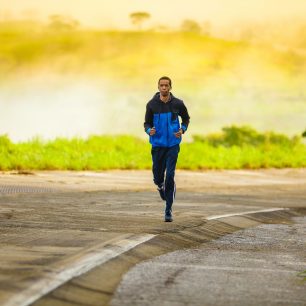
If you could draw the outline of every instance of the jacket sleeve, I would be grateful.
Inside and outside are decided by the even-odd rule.
[[[145,120],[144,125],[144,129],[147,134],[149,134],[150,130],[153,126],[153,114],[152,110],[149,105],[149,102],[146,107]]]
[[[180,108],[180,111],[179,115],[181,116],[182,120],[181,129],[182,127],[183,133],[185,133],[185,132],[188,128],[189,123],[190,119],[190,117],[188,113],[188,111],[184,103],[182,101],[182,104]]]

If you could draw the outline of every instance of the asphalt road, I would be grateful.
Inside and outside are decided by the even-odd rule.
[[[0,175],[0,216],[1,224],[0,253],[0,305],[106,305],[120,301],[122,289],[133,285],[124,275],[139,264],[164,254],[175,256],[172,252],[208,246],[213,241],[219,241],[240,230],[266,225],[278,224],[293,226],[295,218],[305,215],[306,201],[306,169],[284,169],[278,170],[244,171],[219,171],[199,172],[177,171],[177,197],[174,206],[174,223],[163,223],[163,205],[153,185],[151,171],[64,172],[37,172],[26,175],[14,173],[4,173]],[[193,285],[193,281],[185,276],[184,288]],[[216,277],[214,281],[227,291],[226,284]],[[134,305],[134,300],[124,297],[125,305]],[[200,304],[205,300],[199,295],[197,300]],[[171,268],[167,277],[173,278]],[[173,291],[168,290],[170,301]],[[293,242],[298,238],[292,235]],[[245,279],[242,272],[240,280]],[[201,265],[207,265],[204,260]],[[221,263],[216,261],[215,266]]]

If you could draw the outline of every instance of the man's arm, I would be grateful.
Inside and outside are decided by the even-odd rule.
[[[153,114],[151,109],[149,105],[149,102],[146,107],[145,120],[144,125],[144,129],[147,134],[150,135],[150,132],[153,126]]]
[[[182,120],[181,128],[183,132],[184,134],[185,132],[188,128],[189,123],[190,119],[190,117],[188,113],[188,111],[184,103],[182,101],[182,106],[181,106],[179,115],[181,116]]]

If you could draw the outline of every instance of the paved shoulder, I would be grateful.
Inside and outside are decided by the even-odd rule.
[[[217,240],[207,243],[196,249],[177,251],[137,265],[125,275],[112,301],[112,306],[123,305],[253,305],[306,305],[306,283],[299,274],[306,269],[305,255],[306,233],[306,217],[297,217],[294,224],[265,224],[227,235]]]

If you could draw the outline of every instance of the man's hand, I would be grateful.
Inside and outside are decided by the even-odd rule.
[[[152,127],[150,130],[149,135],[152,136],[156,133],[156,131],[155,127]]]
[[[174,134],[176,138],[180,138],[183,133],[183,130],[180,128],[178,132],[174,133]]]

